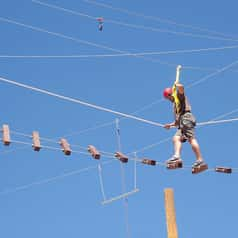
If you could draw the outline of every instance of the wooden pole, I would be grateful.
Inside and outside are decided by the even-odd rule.
[[[178,238],[177,228],[176,221],[175,209],[174,202],[174,194],[173,189],[169,188],[168,188],[164,190],[165,202],[166,219],[167,225],[167,230],[168,238]]]

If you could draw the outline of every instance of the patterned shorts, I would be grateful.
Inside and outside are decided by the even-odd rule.
[[[190,112],[186,112],[185,114],[181,115],[179,122],[179,128],[175,134],[175,136],[179,136],[181,137],[183,136],[188,139],[191,138],[195,137],[195,132],[196,120],[192,113]]]

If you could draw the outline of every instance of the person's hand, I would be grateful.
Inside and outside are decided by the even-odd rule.
[[[170,124],[165,124],[164,127],[165,129],[169,129],[173,126]]]

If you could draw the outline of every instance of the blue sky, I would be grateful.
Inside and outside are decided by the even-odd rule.
[[[109,237],[120,238],[167,237],[164,204],[164,188],[174,188],[177,221],[179,236],[184,238],[213,237],[232,237],[236,232],[238,208],[236,204],[238,197],[236,186],[238,166],[236,155],[238,129],[236,122],[208,125],[197,128],[196,133],[204,158],[209,166],[210,170],[194,176],[190,168],[195,159],[189,144],[184,144],[182,155],[186,169],[169,171],[161,164],[173,154],[171,138],[176,130],[168,131],[161,127],[131,119],[122,119],[117,115],[13,85],[0,80],[1,114],[1,123],[10,125],[12,144],[8,147],[0,145],[0,194],[1,208],[0,221],[1,225],[0,234],[4,238],[26,237]],[[47,0],[41,3],[54,5],[55,8],[28,0],[16,1],[2,1],[0,12],[0,29],[1,33],[0,56],[0,78],[10,80],[42,89],[130,115],[137,110],[141,110],[136,116],[144,119],[164,124],[173,120],[171,104],[162,99],[163,88],[171,86],[175,79],[176,65],[182,64],[180,81],[184,84],[198,122],[206,122],[213,119],[229,119],[238,117],[238,108],[236,96],[238,84],[237,78],[238,72],[237,55],[238,35],[236,30],[237,14],[237,1],[201,1],[197,2],[185,1],[131,1],[86,1]],[[139,192],[129,197],[127,203],[122,199],[106,205],[101,204],[104,198],[108,199],[133,190],[135,186],[135,177]],[[39,130],[43,147],[39,153],[32,150],[30,136],[33,130]],[[158,166],[153,167],[137,163],[135,175],[134,151],[139,159],[146,157],[160,162]],[[61,152],[58,142],[61,137],[66,137],[73,151],[71,156],[66,156]],[[129,163],[122,166],[119,161],[112,158],[114,153],[120,148],[130,158]],[[100,162],[91,158],[86,149],[89,144],[96,146],[98,150],[103,152]],[[214,173],[215,166],[233,167],[234,173],[229,175]],[[148,53],[165,52],[141,57],[117,55],[123,53]],[[98,31],[97,16],[105,19],[103,32]],[[119,117],[120,136],[118,137],[115,121]],[[202,51],[191,52],[196,49],[207,49]],[[191,51],[185,53],[177,52],[182,50]],[[111,7],[103,7],[100,2]],[[210,48],[224,48],[218,50]],[[123,177],[125,186],[122,186]]]

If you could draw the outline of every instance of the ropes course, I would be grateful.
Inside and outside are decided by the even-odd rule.
[[[107,53],[97,53],[97,51],[90,53],[84,49],[79,53],[73,49],[72,53],[61,53],[48,50],[49,54],[45,53],[40,49],[40,53],[19,53],[0,53],[0,60],[5,63],[19,59],[16,63],[22,63],[26,59],[30,60],[39,59],[38,61],[48,59],[52,61],[43,61],[52,63],[57,59],[62,59],[60,63],[65,62],[62,60],[79,59],[92,62],[95,59],[110,59],[108,64],[106,70],[109,68],[108,72],[115,69],[110,69],[110,61],[113,57],[120,62],[127,64],[127,60],[131,57],[134,59],[141,59],[148,62],[157,63],[168,66],[174,69],[176,66],[176,78],[171,88],[166,88],[163,93],[164,97],[142,107],[135,111],[130,113],[111,109],[115,105],[109,96],[107,99],[108,107],[101,105],[98,100],[94,103],[89,100],[83,100],[83,94],[79,93],[79,98],[57,92],[57,87],[53,87],[53,90],[48,89],[51,87],[38,87],[35,83],[23,83],[20,75],[18,80],[13,80],[14,76],[0,76],[1,87],[12,86],[15,91],[21,88],[27,91],[49,96],[53,98],[79,105],[79,109],[93,109],[92,113],[96,116],[89,121],[85,112],[83,123],[88,125],[93,124],[93,126],[79,131],[73,130],[73,132],[57,138],[49,138],[41,136],[43,129],[37,130],[32,129],[32,134],[26,133],[22,130],[15,130],[11,128],[15,122],[4,123],[0,129],[0,139],[4,148],[0,154],[15,152],[17,150],[27,150],[32,149],[34,154],[40,153],[47,150],[54,151],[55,154],[60,153],[67,158],[71,156],[81,162],[81,157],[87,162],[90,158],[90,163],[96,163],[92,166],[85,165],[85,168],[76,169],[53,176],[49,176],[44,179],[36,179],[35,182],[25,183],[23,181],[21,186],[12,186],[8,189],[0,190],[0,196],[4,196],[33,188],[34,187],[55,182],[73,176],[79,175],[93,170],[97,172],[98,186],[100,190],[101,204],[106,205],[121,200],[124,207],[124,220],[126,231],[126,237],[131,238],[132,234],[129,216],[129,202],[128,198],[141,191],[138,181],[139,176],[138,167],[146,167],[162,169],[168,174],[175,170],[183,173],[188,171],[193,174],[197,174],[218,173],[227,174],[238,173],[238,167],[229,165],[223,161],[217,165],[210,166],[210,160],[207,165],[203,160],[199,161],[196,151],[193,146],[194,133],[190,137],[186,135],[183,130],[187,125],[182,125],[183,116],[187,113],[191,115],[191,109],[186,97],[184,91],[194,87],[227,71],[233,72],[237,72],[236,68],[238,61],[229,56],[224,54],[224,60],[219,62],[220,68],[217,63],[214,67],[207,67],[191,66],[182,62],[184,70],[205,71],[213,71],[202,77],[199,74],[194,76],[199,78],[183,86],[179,80],[180,71],[182,66],[177,64],[154,58],[156,56],[175,57],[180,54],[190,54],[192,59],[192,54],[198,54],[202,57],[210,52],[219,52],[224,51],[232,53],[236,52],[238,45],[225,45],[217,46],[217,41],[233,42],[237,42],[238,39],[234,36],[201,27],[197,27],[190,24],[179,23],[175,21],[149,15],[99,2],[92,0],[84,0],[80,1],[95,7],[103,8],[125,14],[134,17],[132,20],[136,17],[161,23],[165,23],[175,27],[181,27],[195,31],[199,31],[201,33],[187,32],[176,30],[170,30],[169,28],[155,27],[146,24],[132,23],[129,18],[126,20],[116,20],[110,17],[99,15],[101,17],[94,15],[38,0],[31,0],[33,7],[41,6],[61,12],[64,12],[72,15],[86,18],[93,22],[98,27],[97,32],[101,37],[108,30],[107,25],[119,26],[125,30],[136,29],[133,33],[138,33],[142,34],[150,32],[163,34],[171,36],[180,36],[200,39],[214,40],[214,46],[210,47],[207,42],[200,47],[196,44],[196,47],[187,48],[183,47],[174,47],[167,50],[142,50],[136,49],[135,39],[130,48],[126,45],[124,47],[131,50],[123,50],[109,46],[110,44],[99,43],[99,41],[94,39],[93,41],[65,34],[58,31],[50,30],[32,24],[24,23],[26,20],[19,21],[15,18],[0,16],[0,23],[5,23],[13,25],[35,32],[43,33],[81,45],[89,47],[89,50],[94,49],[99,49]],[[148,125],[153,127],[148,129],[155,130],[175,128],[181,131],[182,135],[175,134],[173,138],[168,137],[154,143],[133,150],[126,152],[122,142],[121,134],[120,121],[130,119],[132,123],[140,122],[140,125]],[[174,143],[174,149],[176,152],[175,136],[180,137],[179,143],[189,142],[196,157],[196,162],[192,165],[184,164],[179,154],[175,152],[172,158],[166,161],[161,159],[164,155],[141,155],[141,153],[151,149],[172,140]],[[142,112],[166,100],[172,102],[175,119],[173,123],[166,124],[162,122],[163,116],[159,121],[137,116]],[[194,129],[195,127],[216,126],[236,123],[238,119],[234,114],[238,112],[237,108],[209,120],[198,122],[194,119],[193,126],[189,125],[186,129]],[[112,127],[110,133],[97,137],[100,142],[87,143],[87,146],[80,145],[71,143],[69,137],[97,130],[110,126]],[[116,163],[120,171],[110,171],[110,185],[117,188],[114,178],[119,178],[120,191],[115,194],[108,194],[108,189],[105,182],[109,180],[105,175],[105,168],[112,163]],[[158,85],[158,90],[163,86],[162,75],[155,84],[146,81],[151,76],[147,73],[148,67],[140,71],[140,66],[136,64],[137,73],[146,75],[145,81],[139,82],[142,89],[144,83],[154,90]],[[117,116],[116,120],[102,123],[96,123],[97,116],[97,112],[103,112],[107,115],[112,116]],[[120,82],[116,81],[121,75],[118,74],[114,84],[118,84],[119,86],[113,85],[118,91],[115,92],[115,97],[119,96],[118,100],[123,103],[123,95],[120,91]],[[126,86],[126,80],[130,79],[128,73],[119,63],[115,68],[120,72],[124,70],[122,77]],[[77,79],[88,81],[83,75],[89,68],[77,68]],[[148,144],[148,137],[140,132],[136,132],[135,134],[131,133],[130,138],[126,138],[127,142],[135,138],[139,139],[141,133]],[[115,148],[115,151],[107,151],[99,149],[102,143],[107,144],[107,150],[113,150],[112,144]],[[127,184],[129,176],[125,173],[127,168],[131,169],[130,185]],[[117,41],[128,42],[124,35]],[[136,95],[138,99],[144,100],[145,95]],[[204,104],[203,93],[201,90],[201,95],[200,102]],[[127,100],[138,92],[133,90]],[[158,36],[158,41],[159,49],[163,47]],[[103,82],[102,88],[107,87],[107,81]],[[110,42],[108,38],[100,38],[105,42]],[[93,80],[103,80],[100,75]],[[114,134],[115,143],[109,137]],[[47,65],[48,69],[54,71],[53,67]],[[104,97],[105,94],[99,92],[99,96]],[[99,67],[98,72],[100,73],[104,70]],[[218,110],[214,107],[211,113]],[[71,72],[66,76],[71,78]],[[218,96],[215,91],[212,96]],[[188,120],[190,124],[192,120],[190,117]],[[90,68],[92,74],[94,75],[93,69]],[[39,79],[48,79],[43,76]],[[142,94],[148,89],[145,87]],[[20,144],[22,147],[13,147]],[[64,48],[62,52],[68,52]],[[62,74],[61,69],[57,73]],[[168,214],[168,220],[172,217]],[[147,41],[146,47],[150,46]],[[171,200],[171,198],[166,197],[167,200]],[[128,78],[123,78],[125,74]],[[136,128],[135,123],[132,127]],[[60,64],[56,66],[61,68]],[[83,26],[79,24],[79,28]],[[83,86],[80,90],[84,90]],[[180,113],[179,117],[175,117]],[[216,87],[216,82],[213,91]],[[55,119],[58,116],[54,115]],[[223,63],[228,61],[230,63]],[[76,64],[71,66],[75,67]],[[119,176],[115,173],[118,172]],[[22,52],[28,52],[23,50]],[[168,210],[170,209],[168,204]]]

